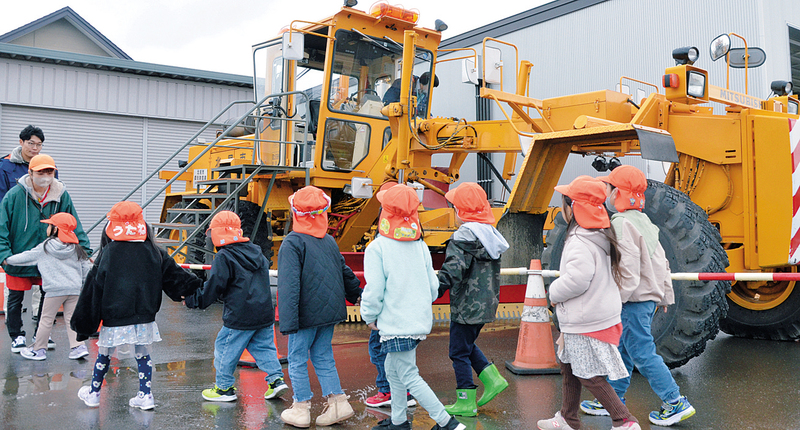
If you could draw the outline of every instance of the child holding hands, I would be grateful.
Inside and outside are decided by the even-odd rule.
[[[432,326],[432,314],[431,303],[437,298],[439,284],[433,269],[431,255],[427,246],[421,239],[421,229],[417,212],[419,202],[415,190],[405,185],[396,185],[388,189],[378,192],[377,197],[382,206],[377,236],[366,248],[364,259],[364,274],[367,284],[361,298],[361,316],[372,330],[379,330],[382,351],[386,352],[385,366],[386,376],[390,384],[392,417],[380,421],[375,429],[398,430],[412,428],[406,416],[407,406],[406,392],[410,392],[437,423],[432,429],[464,430],[465,426],[450,415],[427,384],[420,376],[416,361],[416,347],[430,333]]]
[[[46,293],[42,305],[38,337],[32,347],[23,349],[20,353],[22,357],[32,360],[45,360],[47,345],[55,318],[59,309],[63,304],[63,312],[70,348],[69,359],[79,359],[89,354],[84,343],[77,340],[77,334],[69,327],[84,280],[92,265],[86,252],[78,245],[79,241],[74,231],[77,226],[77,219],[67,212],[59,212],[40,222],[48,224],[47,230],[48,238],[43,242],[30,250],[8,257],[6,263],[17,266],[25,266],[36,265],[42,277],[42,289]]]
[[[550,300],[556,311],[562,333],[557,342],[562,376],[562,408],[553,418],[537,421],[539,430],[578,430],[581,424],[578,414],[582,386],[587,388],[611,415],[614,430],[641,430],[638,421],[621,401],[605,378],[618,379],[629,376],[617,348],[622,330],[620,293],[616,281],[619,277],[619,257],[615,235],[605,208],[606,188],[603,182],[587,176],[579,176],[568,185],[556,186],[555,190],[563,194],[561,214],[569,225],[559,268],[561,276],[551,283],[549,291]]]

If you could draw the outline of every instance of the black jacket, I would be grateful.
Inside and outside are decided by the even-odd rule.
[[[260,247],[250,242],[230,244],[219,248],[204,286],[192,295],[187,297],[185,301],[187,307],[205,309],[219,298],[224,301],[223,322],[225,327],[237,330],[256,330],[274,324],[275,314],[270,291],[269,262],[264,256]]]
[[[334,239],[329,234],[320,239],[306,234],[291,232],[282,242],[278,257],[278,306],[280,318],[280,331],[284,334],[292,334],[302,329],[338,323],[346,320],[347,314],[345,299],[354,304],[361,296],[360,282],[345,262]]]
[[[91,334],[97,331],[101,320],[104,326],[113,327],[154,322],[162,301],[162,289],[173,301],[181,301],[183,297],[191,294],[202,285],[202,281],[194,275],[180,268],[166,252],[147,242],[112,241],[103,247],[93,267],[87,276],[71,321],[71,327],[78,335],[78,340],[85,340]]]

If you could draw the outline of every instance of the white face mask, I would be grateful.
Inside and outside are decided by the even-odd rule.
[[[51,185],[54,178],[50,176],[46,176],[40,177],[32,176],[31,178],[34,184],[35,185],[40,188],[46,188],[50,186]]]
[[[619,212],[616,208],[614,203],[617,196],[617,189],[615,188],[609,195],[606,199],[605,204],[606,208],[612,213],[617,213]]]

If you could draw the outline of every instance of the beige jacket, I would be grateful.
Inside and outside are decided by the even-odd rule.
[[[664,251],[658,240],[659,229],[650,220],[646,214],[636,210],[629,210],[624,212],[615,214],[611,217],[611,222],[616,232],[621,259],[620,264],[620,270],[622,281],[620,288],[620,294],[623,303],[653,301],[659,306],[666,306],[674,303],[674,295],[670,273],[670,267]]]
[[[550,300],[555,304],[560,329],[562,333],[582,334],[606,329],[622,322],[620,317],[622,306],[619,290],[613,278],[611,270],[609,241],[600,230],[588,230],[576,225],[568,231],[559,267],[560,276],[551,283],[549,291]]]

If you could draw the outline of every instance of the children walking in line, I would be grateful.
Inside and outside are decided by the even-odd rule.
[[[268,388],[264,395],[265,399],[275,398],[288,388],[283,379],[283,374],[274,342],[274,327],[275,317],[270,288],[269,271],[269,262],[263,254],[261,248],[242,235],[241,220],[233,211],[221,211],[212,218],[208,232],[217,251],[208,278],[203,287],[185,299],[186,307],[205,309],[220,298],[224,298],[223,325],[215,341],[214,364],[216,371],[215,387],[202,391],[202,397],[209,401],[236,401],[234,372],[245,347],[254,358],[259,369],[267,373]]]
[[[41,310],[41,316],[37,338],[32,347],[23,349],[20,353],[22,357],[32,360],[45,360],[48,341],[57,312],[63,305],[63,313],[70,349],[69,359],[78,359],[89,355],[85,343],[77,341],[77,335],[69,326],[84,280],[92,265],[86,252],[78,245],[79,241],[74,231],[77,226],[77,220],[70,213],[60,212],[53,215],[49,219],[40,221],[47,224],[47,239],[32,249],[6,258],[6,263],[17,266],[27,266],[36,265],[42,278],[42,288],[45,293]]]
[[[361,301],[361,316],[372,330],[379,330],[382,349],[386,354],[385,368],[392,395],[392,416],[379,422],[375,429],[395,430],[400,429],[412,429],[406,415],[407,408],[406,393],[410,392],[436,423],[433,429],[462,430],[466,427],[450,415],[427,384],[420,376],[416,361],[416,347],[430,333],[432,326],[432,314],[431,303],[436,300],[439,284],[433,269],[429,249],[421,239],[421,230],[417,210],[419,203],[415,190],[405,185],[395,185],[387,190],[379,191],[377,197],[382,206],[377,236],[367,247],[364,258],[365,277],[367,282]]]
[[[609,412],[613,423],[612,430],[641,430],[638,422],[614,392],[605,377],[613,380],[627,377],[628,373],[617,348],[622,330],[620,295],[616,280],[620,277],[619,254],[613,229],[603,204],[607,196],[604,183],[588,176],[579,176],[568,185],[558,186],[554,189],[562,194],[562,215],[569,225],[559,267],[561,276],[551,283],[549,291],[550,300],[557,313],[561,334],[557,342],[562,378],[562,408],[553,418],[537,421],[539,430],[562,430],[579,429],[581,424],[578,414],[582,386],[587,388]]]
[[[331,200],[321,189],[307,185],[289,197],[292,214],[292,231],[283,240],[278,258],[278,301],[281,333],[288,335],[288,370],[294,393],[292,407],[283,411],[280,416],[284,423],[297,427],[306,428],[311,425],[310,407],[313,396],[309,379],[307,362],[310,358],[327,402],[324,411],[316,420],[317,427],[335,424],[353,416],[354,412],[341,386],[333,354],[332,341],[335,325],[347,319],[345,299],[355,304],[359,299],[361,294],[360,282],[345,262],[333,237],[327,235],[328,222],[327,215]]]
[[[119,349],[133,347],[139,371],[139,392],[129,402],[129,406],[145,410],[153,409],[155,405],[151,389],[152,366],[151,355],[151,344],[161,340],[155,317],[161,305],[163,291],[172,301],[181,301],[202,285],[202,281],[194,275],[180,268],[165,250],[158,249],[151,231],[144,220],[141,209],[135,202],[123,201],[114,205],[108,215],[108,223],[102,234],[100,253],[87,277],[72,319],[72,327],[78,334],[78,340],[85,340],[102,325],[97,343],[98,353],[93,370],[91,385],[82,387],[78,392],[78,396],[89,407],[99,407],[100,392],[112,356]]]
[[[621,255],[620,267],[621,275],[620,291],[622,303],[621,316],[623,327],[619,350],[628,372],[632,372],[634,365],[647,380],[653,390],[663,402],[661,409],[650,413],[649,420],[656,425],[669,426],[693,416],[696,412],[685,396],[680,395],[680,390],[662,357],[657,354],[654,340],[651,333],[651,321],[657,307],[674,304],[674,295],[670,276],[669,263],[659,242],[659,230],[643,212],[647,182],[645,175],[637,167],[625,165],[615,168],[609,176],[598,178],[607,184],[608,197],[605,205],[612,214],[611,223],[614,228]],[[590,415],[608,415],[607,411],[595,400],[581,402],[581,410]],[[632,380],[628,377],[610,381],[611,386],[622,400]]]
[[[508,383],[500,374],[496,366],[489,362],[475,342],[484,324],[494,322],[499,303],[500,281],[500,255],[509,248],[507,241],[494,227],[495,219],[484,190],[477,183],[464,183],[447,192],[445,196],[455,207],[458,220],[462,223],[447,245],[445,261],[438,275],[439,286],[438,293],[439,298],[449,289],[451,317],[449,354],[455,372],[457,399],[455,404],[444,406],[449,414],[461,416],[476,416],[478,406],[483,406],[508,387]],[[477,387],[473,380],[473,368],[484,385],[484,393],[476,402]]]

